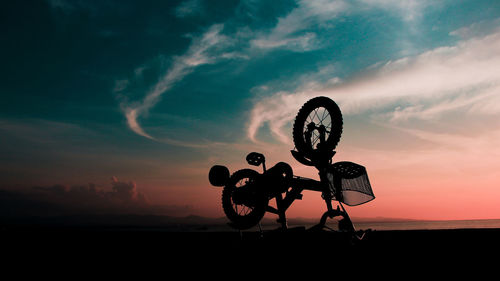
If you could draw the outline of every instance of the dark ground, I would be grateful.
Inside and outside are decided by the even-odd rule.
[[[249,261],[270,265],[276,262],[322,264],[349,264],[353,266],[361,266],[383,264],[393,266],[397,264],[416,265],[414,262],[436,266],[451,261],[470,266],[482,261],[497,263],[500,247],[500,229],[417,230],[397,231],[370,231],[361,242],[352,243],[350,236],[344,233],[327,231],[315,232],[298,229],[293,229],[286,232],[272,231],[265,231],[262,235],[258,232],[175,232],[144,228],[108,228],[24,227],[0,230],[0,237],[2,242],[1,255],[12,261],[40,261],[49,260],[56,262],[90,260],[94,263],[108,263],[117,262],[123,265],[152,261],[166,264],[204,262],[221,262],[238,263],[241,258],[243,266]]]
[[[361,243],[352,245],[347,236],[341,233],[297,231],[282,233],[265,232],[262,238],[258,232],[245,232],[241,235],[237,232],[176,232],[142,229],[60,229],[24,228],[24,229],[1,231],[0,270],[4,276],[15,276],[19,278],[1,280],[52,280],[56,279],[71,280],[131,279],[148,280],[205,280],[236,279],[272,280],[303,279],[310,280],[323,279],[344,280],[380,279],[413,280],[417,279],[448,280],[456,278],[472,280],[497,279],[500,229],[433,230],[429,231],[376,231],[369,233]]]
[[[184,279],[200,281],[226,279],[315,279],[319,278],[338,279],[343,278],[355,280],[378,277],[402,280],[442,278],[448,280],[455,276],[472,280],[491,279],[498,275],[500,248],[500,229],[468,229],[377,231],[368,232],[362,242],[354,243],[346,233],[327,231],[313,231],[297,228],[293,228],[285,232],[270,230],[276,228],[276,223],[266,225],[263,233],[253,230],[240,233],[227,227],[225,219],[208,220],[197,217],[182,218],[179,222],[166,217],[122,216],[115,217],[92,216],[88,217],[67,217],[46,219],[30,218],[23,220],[0,220],[0,276],[16,276],[15,280],[34,279],[22,277],[36,276],[35,280],[61,278],[65,280],[84,279],[98,280],[105,279],[119,280],[123,278],[144,280],[153,279]],[[299,220],[292,225],[302,225]],[[6,275],[10,271],[15,275]],[[13,278],[1,278],[8,281]]]

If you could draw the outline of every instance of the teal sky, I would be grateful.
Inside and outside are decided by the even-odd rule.
[[[246,153],[254,150],[266,152],[271,162],[292,161],[288,154],[291,148],[291,122],[301,104],[315,95],[327,95],[338,101],[344,114],[346,130],[339,146],[339,156],[365,164],[380,184],[376,194],[392,194],[396,178],[422,178],[405,170],[393,178],[386,178],[391,166],[375,166],[378,155],[407,151],[415,161],[398,165],[416,171],[415,165],[435,159],[432,151],[454,151],[454,140],[498,131],[500,70],[494,74],[500,54],[500,3],[494,0],[420,1],[372,0],[266,1],[194,0],[172,1],[89,1],[52,0],[48,1],[6,1],[0,11],[1,42],[0,106],[0,185],[9,189],[41,185],[94,183],[105,187],[113,176],[134,183],[154,203],[191,206],[199,212],[220,215],[219,191],[208,186],[207,173],[212,164],[228,164],[232,170],[243,167]],[[443,78],[434,84],[422,73],[436,73]],[[393,81],[396,76],[409,90],[395,93],[402,86]],[[390,209],[382,206],[376,214],[390,216]],[[297,166],[305,175],[315,174]],[[402,196],[413,194],[409,187]],[[419,79],[431,88],[421,87]],[[433,156],[425,161],[421,154]],[[479,70],[469,72],[471,65]],[[468,163],[477,155],[471,154]]]

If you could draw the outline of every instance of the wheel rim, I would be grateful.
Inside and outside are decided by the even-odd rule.
[[[323,126],[325,127],[325,137],[326,137],[325,141],[327,141],[329,137],[331,131],[332,125],[332,120],[331,115],[327,108],[321,106],[312,110],[307,117],[304,123],[303,130],[303,134],[304,138],[307,144],[306,133],[310,124],[314,124],[316,127]],[[316,149],[320,141],[320,132],[316,129],[312,131],[310,142],[313,150]]]

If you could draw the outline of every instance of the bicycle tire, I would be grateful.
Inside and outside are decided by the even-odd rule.
[[[254,202],[254,206],[247,206],[234,203],[232,198],[234,190],[237,188],[237,184],[244,179],[248,179],[248,181],[254,181],[261,174],[251,169],[243,169],[237,171],[232,174],[228,182],[222,192],[222,205],[224,213],[231,222],[231,226],[240,230],[244,230],[257,225],[264,216],[269,202],[267,195],[262,192],[256,192],[252,201]],[[253,208],[247,213],[243,214],[237,210],[238,206],[242,206],[248,208]]]
[[[340,140],[343,128],[343,118],[339,107],[331,98],[320,96],[311,99],[303,105],[296,116],[293,127],[293,132],[292,132],[294,144],[297,150],[303,154],[307,158],[312,159],[317,151],[319,149],[313,147],[309,144],[307,142],[304,135],[304,130],[311,113],[320,108],[324,108],[329,114],[331,122],[331,126],[326,139],[321,148],[322,151],[330,151],[334,150]]]

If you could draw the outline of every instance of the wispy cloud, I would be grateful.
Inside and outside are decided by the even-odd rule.
[[[264,49],[282,48],[289,49],[296,51],[306,51],[314,49],[318,47],[316,37],[318,36],[313,32],[304,32],[313,25],[322,23],[337,17],[339,13],[345,11],[348,6],[345,1],[337,0],[327,0],[311,1],[304,0],[297,2],[298,6],[285,16],[279,18],[276,26],[269,31],[262,33],[251,41],[252,47]]]
[[[381,9],[396,15],[404,21],[407,25],[407,30],[416,33],[418,29],[419,22],[423,14],[424,9],[434,3],[426,0],[410,0],[406,1],[390,0],[362,0],[354,1],[332,0],[299,0],[296,7],[284,16],[279,18],[276,25],[271,30],[259,33],[251,42],[252,47],[265,50],[276,49],[286,49],[299,52],[303,52],[317,49],[322,47],[321,40],[316,32],[311,31],[311,27],[319,28],[324,27],[328,28],[330,23],[347,14],[356,14],[370,12],[377,9]],[[405,41],[401,44],[411,44]]]
[[[500,18],[493,19],[489,19],[476,22],[468,26],[465,26],[455,30],[449,32],[449,35],[458,37],[462,39],[469,39],[475,37],[479,35],[487,35],[494,32],[497,27],[500,26]]]
[[[423,119],[436,118],[447,112],[460,108],[469,108],[463,112],[474,114],[500,114],[500,106],[492,106],[499,103],[500,95],[500,72],[496,71],[500,64],[500,29],[491,34],[462,41],[454,46],[442,47],[415,56],[387,62],[371,74],[357,79],[321,89],[302,89],[294,93],[279,92],[256,103],[252,111],[247,133],[249,138],[255,140],[257,131],[267,122],[272,133],[281,139],[283,125],[290,124],[296,112],[305,101],[314,96],[323,95],[331,97],[339,103],[344,114],[359,114],[368,113],[372,116],[384,116],[386,121],[395,121],[410,118]]]
[[[162,95],[172,88],[175,84],[193,71],[197,66],[208,64],[212,64],[224,57],[225,52],[220,51],[225,45],[229,44],[230,40],[227,36],[221,34],[223,27],[220,23],[212,26],[200,37],[194,38],[190,46],[184,55],[179,56],[175,58],[171,66],[167,72],[145,96],[141,102],[133,103],[123,103],[122,106],[129,128],[137,134],[152,139],[156,139],[144,131],[138,121],[139,117],[147,112],[158,103]]]

